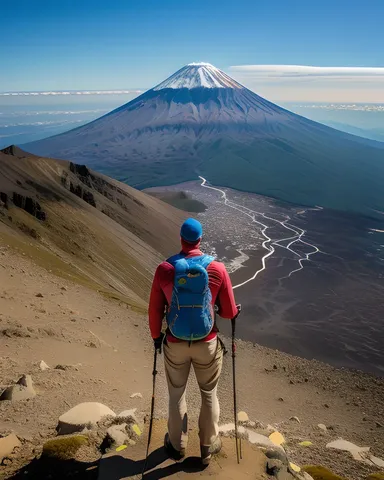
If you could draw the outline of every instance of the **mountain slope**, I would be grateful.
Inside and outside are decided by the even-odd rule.
[[[139,188],[170,184],[196,179],[199,174],[216,184],[275,197],[287,201],[308,205],[318,205],[373,215],[378,211],[384,211],[384,197],[381,192],[384,176],[384,145],[335,130],[292,113],[271,103],[247,89],[213,66],[205,64],[192,64],[184,67],[160,84],[132,101],[95,121],[64,134],[26,145],[25,148],[32,152],[81,162]]]
[[[154,270],[158,262],[178,249],[179,235],[178,230],[184,214],[154,198],[109,178],[91,171],[84,166],[66,162],[30,156],[19,149],[12,148],[6,150],[8,154],[0,152],[0,238],[3,244],[10,244],[41,265],[57,274],[117,297],[140,309],[146,308],[146,301]]]

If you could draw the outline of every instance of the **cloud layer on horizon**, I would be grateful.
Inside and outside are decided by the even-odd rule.
[[[96,91],[89,90],[85,91],[47,91],[35,92],[37,91],[29,92],[0,92],[0,96],[4,97],[21,96],[65,96],[88,95],[115,95],[134,94],[138,94],[142,93],[142,90],[100,90]]]
[[[384,67],[327,67],[296,65],[238,65],[229,67],[229,72],[239,81],[249,88],[272,100],[289,101],[351,102],[361,102],[384,103]]]

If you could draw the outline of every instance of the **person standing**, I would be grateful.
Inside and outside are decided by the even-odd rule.
[[[150,331],[155,347],[160,353],[163,345],[165,370],[169,393],[168,433],[165,435],[164,446],[169,457],[177,461],[184,457],[187,444],[188,420],[185,393],[192,364],[200,390],[202,402],[199,419],[199,432],[202,465],[209,465],[212,455],[219,452],[221,448],[218,425],[220,412],[217,390],[218,383],[222,368],[224,347],[217,335],[218,330],[215,321],[214,308],[217,307],[217,312],[222,318],[231,319],[237,315],[238,311],[230,278],[224,264],[203,253],[200,249],[200,245],[203,233],[202,225],[196,219],[190,218],[181,225],[181,252],[160,264],[157,268],[153,280],[148,311]],[[166,334],[162,334],[162,325],[165,314],[167,322]]]

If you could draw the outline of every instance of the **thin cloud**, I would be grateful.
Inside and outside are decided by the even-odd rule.
[[[342,110],[355,111],[376,112],[384,112],[384,105],[366,104],[368,105],[360,104],[295,104],[290,107],[303,108],[309,108],[327,110]]]
[[[33,92],[0,92],[0,96],[61,96],[66,96],[89,95],[114,95],[137,94],[141,94],[143,90],[101,90],[97,91],[55,91]]]
[[[304,101],[352,103],[384,103],[384,67],[328,67],[297,65],[238,65],[229,67],[230,74],[237,80],[258,93],[274,101]]]
[[[315,77],[347,80],[345,78],[360,79],[384,80],[384,67],[327,67],[311,66],[289,65],[242,65],[238,66],[231,66],[230,69],[233,72],[237,72],[248,75],[252,75],[256,77],[265,77],[286,78]]]

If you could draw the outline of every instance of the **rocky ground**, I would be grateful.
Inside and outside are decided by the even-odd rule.
[[[99,402],[109,407],[114,414],[135,408],[139,427],[146,432],[145,416],[149,412],[152,381],[152,349],[145,317],[134,312],[124,302],[110,299],[94,291],[62,279],[31,263],[30,259],[16,254],[5,246],[0,246],[0,435],[0,479],[18,478],[16,474],[21,468],[23,478],[58,478],[63,470],[55,464],[54,474],[45,472],[36,476],[36,466],[47,441],[56,439],[59,419],[63,414],[82,402]],[[255,424],[256,431],[267,437],[274,431],[281,433],[285,441],[284,446],[290,461],[297,465],[322,465],[347,480],[361,480],[384,469],[378,465],[373,465],[371,456],[384,459],[384,380],[358,372],[334,368],[319,362],[305,360],[245,342],[239,342],[237,360],[239,409],[245,411]],[[72,471],[81,471],[76,478],[97,478],[98,460],[106,446],[101,447],[113,422],[86,431],[85,439],[70,440],[70,452],[74,451],[89,470],[79,470],[79,459],[74,460]],[[231,359],[228,354],[220,386],[220,397],[222,409],[222,424],[232,421]],[[167,402],[164,373],[160,362],[156,393],[156,417],[166,417]],[[340,437],[360,447],[370,447],[369,452],[351,453],[326,446]],[[195,418],[199,405],[199,396],[193,378],[188,393],[191,419]],[[134,442],[133,423],[128,420],[127,437]],[[45,447],[45,457],[52,449],[52,444]],[[120,455],[129,456],[129,445]],[[5,438],[13,432],[17,437]],[[66,458],[66,466],[72,462]]]

